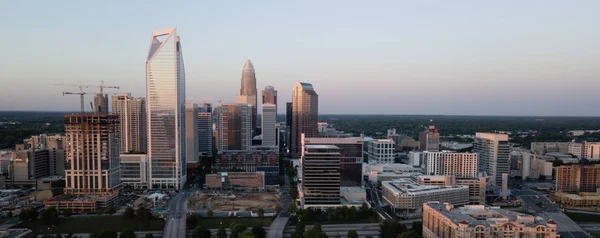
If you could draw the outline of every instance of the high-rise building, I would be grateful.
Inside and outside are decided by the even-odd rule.
[[[64,118],[64,123],[66,135],[66,171],[65,169],[66,181],[65,192],[68,194],[103,194],[112,192],[121,187],[120,169],[119,116],[114,114],[67,114]]]
[[[340,138],[330,137],[326,138],[320,137],[305,137],[303,133],[301,139],[303,148],[307,145],[333,145],[338,147],[341,156],[340,161],[340,176],[341,186],[346,187],[361,187],[363,179],[362,171],[363,157],[363,137],[354,137]]]
[[[421,132],[419,138],[420,146],[420,150],[423,151],[428,151],[435,152],[439,151],[440,141],[439,136],[440,138],[440,135],[438,131],[434,125],[430,125],[428,128]]]
[[[265,88],[262,92],[262,104],[274,104],[276,109],[277,109],[277,92],[273,86],[269,85],[265,87]]]
[[[571,193],[588,192],[596,192],[600,187],[600,165],[564,165],[556,168],[556,191],[559,192]]]
[[[291,102],[287,102],[286,105],[286,130],[287,134],[286,137],[287,145],[287,149],[291,150],[292,141],[291,134],[292,121],[293,109],[293,105]]]
[[[487,173],[491,185],[501,186],[502,182],[502,174],[509,174],[509,155],[510,147],[508,143],[508,135],[504,134],[484,133],[476,133],[473,145],[473,152],[478,154],[478,171]]]
[[[213,126],[212,105],[209,103],[203,103],[198,108],[198,151],[199,155],[204,156],[213,156]]]
[[[372,140],[368,142],[367,154],[368,154],[369,163],[386,164],[395,163],[395,142],[391,139],[378,139],[376,140]]]
[[[302,174],[301,199],[303,208],[315,207],[318,208],[325,208],[329,206],[340,205],[340,164],[341,156],[339,147],[332,145],[304,145],[301,156]]]
[[[199,151],[198,144],[199,146],[198,137],[198,105],[194,103],[186,103],[186,110],[185,115],[186,119],[186,160],[188,164],[194,164],[198,162],[199,155]]]
[[[478,176],[477,164],[478,159],[477,154],[473,153],[440,152],[422,152],[421,155],[423,157],[422,161],[424,162],[424,170],[426,175],[453,175],[459,177],[465,177],[474,178]]]
[[[147,145],[146,126],[146,100],[143,98],[133,98],[129,93],[121,95],[112,95],[112,114],[118,114],[120,118],[120,125],[121,153],[125,153],[134,152],[138,153],[140,152],[145,153],[147,150],[146,143]]]
[[[36,150],[41,149],[48,149],[49,153],[49,170],[48,172],[50,176],[64,176],[65,166],[65,136],[58,134],[52,135],[40,134],[29,138],[24,140],[24,145],[25,149],[32,149]]]
[[[278,146],[276,127],[276,104],[267,103],[262,105],[262,112],[261,114],[262,118],[261,123],[262,123],[261,127],[262,131],[262,146]]]
[[[251,150],[252,144],[252,105],[248,104],[240,103],[224,104],[219,101],[217,108],[217,113],[218,149],[219,151],[232,150],[243,150],[247,151]]]
[[[186,180],[186,145],[185,140],[186,136],[185,107],[185,74],[180,37],[176,33],[176,28],[169,28],[153,32],[146,63],[146,87],[147,109],[148,146],[150,187],[167,187],[182,188]]]
[[[108,96],[105,94],[96,94],[94,98],[94,108],[93,112],[99,114],[104,114],[108,113],[108,104],[109,106],[108,100]]]
[[[292,109],[291,142],[290,140],[292,157],[299,157],[301,153],[301,134],[304,133],[306,137],[316,137],[318,134],[317,127],[318,129],[318,96],[311,83],[297,82],[293,87],[292,98]]]
[[[254,67],[251,61],[248,59],[245,63],[242,72],[240,94],[236,98],[236,103],[240,103],[249,104],[252,106],[252,130],[257,133],[256,129],[257,115],[257,92],[255,71]]]

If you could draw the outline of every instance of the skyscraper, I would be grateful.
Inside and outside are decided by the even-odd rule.
[[[199,150],[198,146],[199,144],[198,139],[199,141],[198,134],[198,105],[194,103],[186,103],[186,155],[187,163],[197,163],[198,161],[199,153],[198,155]]]
[[[250,151],[252,146],[252,105],[242,103],[224,104],[219,101],[217,108],[217,113],[218,149],[219,151],[234,150],[241,150]]]
[[[305,145],[302,151],[302,160],[301,158],[302,168],[302,195],[301,199],[303,208],[315,207],[320,208],[340,204],[340,164],[341,156],[339,147],[332,145]]]
[[[257,104],[257,92],[255,72],[252,62],[249,59],[245,62],[242,73],[241,82],[240,94],[236,98],[236,103],[243,103],[252,105],[252,131],[256,130]]]
[[[96,94],[94,98],[94,108],[93,112],[96,113],[100,114],[104,114],[108,113],[108,96],[105,94]]]
[[[129,93],[122,95],[112,95],[112,107],[111,112],[120,116],[120,135],[121,143],[120,147],[121,153],[136,152],[147,152],[146,142],[147,144],[146,129],[146,102],[144,98],[132,98]]]
[[[112,114],[67,114],[64,118],[64,122],[66,137],[66,168],[65,172],[66,178],[66,183],[65,192],[69,194],[102,194],[111,192],[121,187],[120,168],[120,160],[119,153],[120,149],[119,136],[119,116]]]
[[[176,28],[169,28],[153,32],[146,63],[146,88],[147,110],[148,147],[150,187],[167,187],[182,188],[186,181],[186,177],[185,108],[185,73],[180,38],[176,33]]]
[[[262,104],[274,104],[277,112],[277,92],[273,86],[269,85],[265,87],[265,88],[262,92]]]
[[[304,133],[306,137],[318,137],[318,96],[313,87],[310,83],[297,82],[293,87],[292,98],[292,109],[291,142],[290,140],[291,148],[291,153],[293,157],[299,157],[302,149],[301,146],[301,134]]]
[[[213,124],[212,105],[209,103],[204,103],[199,106],[198,111],[198,154],[205,156],[213,156]]]
[[[440,143],[439,139],[440,135],[438,131],[434,125],[430,125],[430,126],[420,133],[419,139],[420,145],[420,150],[423,151],[438,152]]]
[[[489,177],[490,184],[500,187],[502,183],[502,174],[509,174],[509,153],[510,147],[508,143],[508,135],[504,134],[486,133],[476,133],[473,145],[473,152],[478,154],[478,171],[482,172],[486,172]]]
[[[292,150],[291,149],[292,142],[291,137],[292,117],[293,106],[292,102],[287,102],[286,105],[286,133],[287,133],[286,137],[287,143],[286,142],[287,148],[288,149]]]
[[[262,105],[262,112],[261,114],[262,118],[261,122],[262,136],[263,137],[262,142],[262,146],[278,146],[276,127],[276,105],[271,103],[267,103]]]

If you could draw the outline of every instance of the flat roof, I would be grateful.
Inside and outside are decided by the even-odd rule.
[[[515,222],[531,226],[540,224],[546,226],[546,222],[543,218],[501,209],[498,207],[491,207],[483,205],[467,205],[457,208],[447,209],[445,203],[431,201],[423,205],[436,210],[454,223],[465,223],[471,226],[482,225],[488,227],[492,224],[499,222]]]
[[[338,149],[340,148],[334,145],[320,145],[322,144],[316,145],[312,145],[313,144],[309,145],[305,145],[304,147],[310,149]]]
[[[422,185],[415,182],[410,179],[402,178],[400,179],[391,181],[387,181],[383,182],[383,187],[388,187],[397,193],[402,194],[414,194],[425,193],[436,190],[443,190],[461,188],[468,188],[468,186],[461,186],[463,185],[455,186],[450,186],[428,185]]]

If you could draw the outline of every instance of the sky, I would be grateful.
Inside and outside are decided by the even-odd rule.
[[[291,101],[293,83],[300,81],[312,83],[319,96],[319,114],[430,114],[465,115],[600,116],[600,13],[600,1],[507,0],[501,1],[337,1],[268,1],[56,1],[4,1],[0,10],[0,90],[0,110],[78,111],[79,97],[62,95],[63,91],[78,91],[76,87],[54,86],[54,84],[100,84],[121,86],[119,90],[106,90],[108,94],[129,92],[134,96],[145,96],[145,60],[153,31],[175,26],[181,39],[186,72],[186,96],[190,102],[234,102],[239,91],[242,68],[246,59],[251,59],[255,67],[259,92],[267,85],[273,85],[278,91],[279,112],[285,112],[285,102]],[[93,98],[86,96],[86,105]]]

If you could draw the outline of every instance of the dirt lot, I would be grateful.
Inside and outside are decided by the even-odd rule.
[[[189,201],[189,209],[198,210],[208,209],[226,211],[237,211],[252,210],[260,208],[267,208],[274,209],[280,202],[280,198],[278,194],[270,194],[238,193],[224,192],[220,193],[216,192],[195,194]]]

